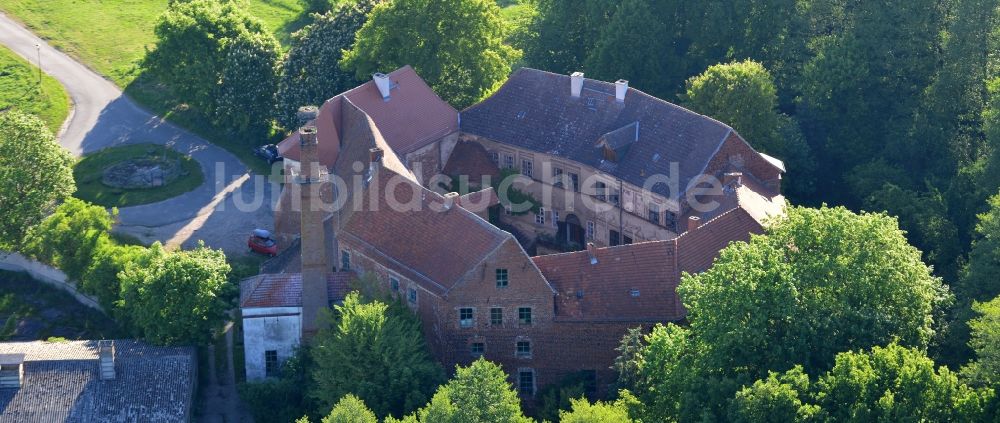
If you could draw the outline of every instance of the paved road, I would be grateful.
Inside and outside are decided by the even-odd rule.
[[[229,252],[242,251],[241,243],[232,241],[255,227],[269,227],[271,219],[270,197],[271,187],[259,180],[249,177],[247,168],[232,154],[152,114],[138,106],[110,81],[56,49],[4,14],[0,12],[0,43],[34,63],[40,50],[42,70],[60,81],[67,90],[73,102],[73,112],[59,135],[60,144],[77,157],[106,147],[132,143],[148,143],[163,144],[183,153],[189,154],[201,164],[207,182],[191,192],[159,203],[120,209],[121,228],[147,241],[159,240],[174,246],[191,246],[197,238],[204,238],[208,244],[225,249]],[[262,207],[245,212],[237,209],[231,198],[246,198],[243,203],[250,202],[254,194],[265,196]]]

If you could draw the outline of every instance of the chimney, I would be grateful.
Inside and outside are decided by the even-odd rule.
[[[625,98],[626,93],[628,89],[628,81],[623,79],[619,79],[619,80],[615,82],[616,90],[616,101],[619,103],[623,103]]]
[[[98,358],[100,378],[102,380],[114,380],[116,377],[115,362],[115,347],[113,341],[105,340],[98,341]]]
[[[584,72],[575,72],[571,74],[571,93],[572,97],[577,98],[581,96],[584,79]]]
[[[730,172],[723,175],[723,186],[728,187],[732,186],[734,187],[738,187],[742,185],[742,172]]]
[[[390,98],[391,82],[387,74],[381,73],[375,73],[372,77],[384,101],[388,101]]]
[[[586,246],[586,250],[588,254],[590,263],[591,265],[595,265],[599,262],[596,256],[596,252],[597,248],[593,242],[588,242]]]
[[[306,125],[309,122],[316,119],[319,113],[319,109],[315,106],[301,106],[296,114],[297,119],[299,120],[300,126]]]
[[[327,273],[330,268],[327,262],[326,240],[323,222],[326,214],[321,206],[320,187],[323,182],[323,170],[318,157],[318,147],[317,128],[309,126],[299,129],[302,164],[298,180],[301,203],[301,233],[300,244],[301,248],[302,318],[301,328],[303,342],[319,331],[319,317],[321,310],[329,307],[327,288]]]
[[[451,209],[460,196],[457,192],[449,192],[444,195],[443,210],[447,211]]]
[[[17,389],[21,387],[23,383],[24,371],[23,367],[25,354],[0,354],[0,389],[12,388]]]
[[[700,218],[696,216],[689,216],[688,221],[687,232],[691,232],[697,229],[700,225]]]

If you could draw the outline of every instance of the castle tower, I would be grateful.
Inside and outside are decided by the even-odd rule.
[[[302,267],[301,271],[302,283],[302,338],[305,342],[319,330],[318,318],[321,310],[330,307],[327,288],[327,273],[331,270],[327,260],[326,242],[323,227],[323,221],[326,213],[320,194],[320,188],[327,175],[319,161],[317,130],[315,126],[304,126],[299,130],[301,154],[300,171],[295,181],[299,186],[301,201],[301,255]]]

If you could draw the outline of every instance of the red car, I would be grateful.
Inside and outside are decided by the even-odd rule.
[[[277,255],[277,246],[276,242],[268,231],[263,229],[255,229],[250,235],[247,242],[250,251],[266,255],[273,257]]]

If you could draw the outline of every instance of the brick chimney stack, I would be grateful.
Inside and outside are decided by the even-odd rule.
[[[321,310],[329,307],[327,288],[327,273],[330,269],[327,260],[326,242],[323,222],[325,215],[319,190],[326,175],[319,161],[317,130],[314,126],[306,126],[299,129],[301,156],[300,173],[296,181],[300,185],[301,205],[301,235],[302,319],[302,340],[306,340],[315,334],[319,328],[318,318]]]
[[[701,224],[701,220],[699,217],[695,216],[690,216],[688,219],[687,232],[691,232],[697,229]]]

